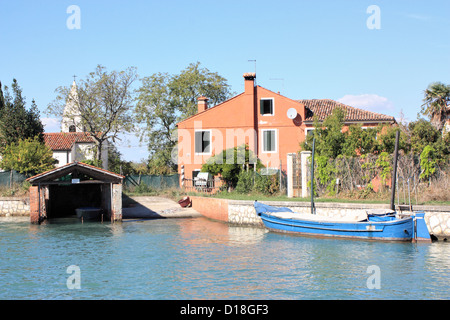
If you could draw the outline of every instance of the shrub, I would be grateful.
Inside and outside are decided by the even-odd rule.
[[[254,189],[259,192],[268,195],[272,195],[278,192],[279,192],[279,182],[277,176],[278,175],[258,175],[255,179],[255,184]]]
[[[29,138],[24,140],[20,140],[16,143],[12,143],[6,146],[2,154],[3,158],[0,162],[0,166],[5,170],[14,170],[20,173],[27,174],[37,174],[54,168],[56,161],[53,157],[53,153],[50,148],[40,141],[38,136],[34,138]]]
[[[254,183],[254,179],[255,173],[252,171],[241,171],[238,176],[238,181],[236,187],[236,191],[239,193],[248,193],[253,189]]]
[[[239,175],[237,185],[235,190],[239,193],[246,194],[252,191],[263,194],[268,195],[272,195],[280,191],[278,176],[277,174],[273,175],[261,175],[252,171],[242,171]]]
[[[264,167],[249,148],[248,144],[224,150],[219,154],[209,158],[205,164],[203,164],[201,171],[204,172],[208,172],[215,176],[220,174],[228,188],[236,188],[239,179],[239,175],[243,170],[244,165],[249,166],[250,170],[254,170],[254,165],[258,169]]]
[[[425,147],[420,155],[420,164],[422,171],[419,177],[424,180],[428,179],[435,173],[436,169],[436,162],[435,149],[429,145]]]

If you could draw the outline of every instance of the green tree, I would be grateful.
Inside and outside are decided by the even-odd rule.
[[[108,152],[108,169],[109,171],[123,175],[128,175],[136,173],[133,167],[132,162],[128,161],[122,160],[122,155],[114,145],[109,145]]]
[[[409,123],[408,128],[410,133],[411,145],[411,151],[419,155],[427,145],[432,145],[436,143],[442,136],[440,132],[428,121],[424,119],[417,119],[419,120]]]
[[[197,100],[199,96],[206,96],[209,100],[208,102],[211,107],[226,100],[231,97],[230,85],[228,85],[227,80],[216,72],[212,72],[206,68],[200,68],[200,62],[192,63],[190,65],[179,74],[174,76],[170,85],[170,89],[175,97],[175,101],[181,112],[181,119],[187,118],[197,113]]]
[[[317,155],[324,156],[335,159],[338,155],[342,154],[344,143],[348,134],[342,132],[345,114],[344,110],[340,108],[335,108],[331,114],[321,124],[316,117],[314,120],[314,126],[315,128],[312,135],[308,135],[306,140],[301,144],[302,150],[312,150],[312,143],[314,137],[315,139],[315,151]]]
[[[255,164],[257,170],[264,167],[249,148],[248,144],[224,150],[219,154],[208,159],[206,163],[202,165],[201,172],[208,172],[215,176],[220,174],[229,188],[235,188],[239,179],[239,173],[243,170],[243,166],[249,166],[249,170],[254,170]]]
[[[403,150],[405,153],[409,152],[410,148],[406,134],[398,126],[386,125],[381,125],[379,129],[380,134],[378,136],[379,148],[379,152],[386,152],[390,154],[393,154],[395,150],[396,134],[397,131],[400,131],[399,144],[399,150]]]
[[[417,119],[419,120],[409,123],[408,128],[411,150],[415,154],[421,154],[426,146],[430,146],[433,147],[436,157],[436,161],[445,163],[448,159],[450,155],[450,133],[443,134],[431,124],[431,122],[424,119]]]
[[[343,155],[350,156],[354,156],[375,153],[379,151],[380,145],[377,139],[377,134],[378,136],[380,127],[369,128],[363,129],[361,125],[350,125],[342,150]]]
[[[148,77],[142,78],[142,86],[138,89],[138,93],[136,111],[138,121],[145,123],[146,130],[142,130],[140,136],[141,140],[145,139],[148,141],[149,159],[152,167],[168,167],[175,171],[176,163],[172,160],[171,151],[175,147],[177,139],[175,132],[177,120],[179,119],[179,111],[180,107],[176,102],[176,98],[171,90],[172,76],[167,73],[156,73]]]
[[[77,95],[70,94],[72,88],[61,86],[56,89],[57,95],[56,99],[47,107],[47,113],[58,117],[62,117],[66,104],[70,102],[74,104],[78,107],[81,118],[81,124],[94,140],[97,146],[96,159],[96,163],[101,163],[101,158],[103,146],[106,141],[115,141],[121,133],[134,131],[135,122],[132,90],[131,86],[137,78],[136,68],[132,67],[128,68],[124,71],[117,71],[107,72],[105,67],[98,65],[94,71],[90,73],[85,79],[80,81],[77,86]],[[67,115],[74,117],[78,115]]]
[[[43,125],[40,120],[40,113],[34,100],[32,100],[31,108],[27,109],[25,99],[22,95],[22,91],[16,79],[13,79],[12,87],[12,96],[10,95],[8,87],[4,86],[5,92],[5,96],[4,96],[0,85],[0,151],[7,145],[18,141],[22,139],[32,138],[36,136],[42,141],[42,134],[44,130]]]
[[[28,175],[41,173],[45,171],[53,169],[56,161],[53,157],[53,153],[50,148],[40,141],[37,136],[33,138],[21,139],[16,143],[14,142],[6,146],[3,152],[1,161],[0,162],[0,166],[5,170],[13,170]]]
[[[435,173],[436,169],[436,162],[437,164],[435,150],[434,148],[430,146],[426,146],[423,150],[423,151],[420,155],[420,162],[421,172],[419,176],[419,178],[425,180],[430,179],[433,174]]]
[[[392,163],[391,158],[392,158],[390,154],[386,152],[381,152],[378,157],[375,163],[376,166],[379,171],[379,175],[381,179],[382,184],[382,188],[385,185],[391,174],[392,170],[391,161]]]
[[[430,84],[424,92],[424,96],[422,108],[420,113],[429,117],[434,127],[440,131],[443,129],[448,112],[448,108],[450,101],[450,85],[446,85],[440,82],[435,82]]]
[[[3,110],[5,105],[5,101],[2,89],[2,85],[0,80],[0,110]]]
[[[138,121],[146,126],[141,132],[141,139],[148,141],[149,155],[149,165],[153,167],[167,166],[171,171],[176,170],[176,163],[172,158],[172,151],[177,144],[176,124],[197,112],[197,100],[199,96],[203,95],[208,97],[211,106],[224,101],[231,96],[227,80],[216,73],[211,72],[205,68],[200,68],[200,63],[191,64],[179,74],[157,73],[142,79],[142,85],[137,91],[137,99],[136,112]]]
[[[316,178],[318,182],[321,186],[326,187],[326,189],[330,194],[334,194],[334,190],[336,179],[337,167],[336,169],[335,161],[331,160],[326,156],[321,155],[316,157],[317,159],[315,168]]]

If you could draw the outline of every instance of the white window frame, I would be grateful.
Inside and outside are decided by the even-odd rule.
[[[259,103],[260,101],[259,110],[259,114],[262,116],[274,116],[275,114],[275,99],[272,97],[268,97],[266,98],[260,98]],[[261,113],[261,101],[264,100],[271,100],[272,102],[272,113],[264,114]]]
[[[194,154],[197,155],[211,155],[212,153],[212,130],[208,129],[198,129],[194,131]],[[196,152],[196,133],[198,132],[209,132],[210,140],[209,152]]]
[[[261,152],[264,153],[278,153],[278,129],[261,129],[261,143],[262,141],[261,148]],[[275,137],[274,139],[275,143],[275,147],[273,151],[266,151],[265,148],[264,133],[268,131],[272,131],[275,133]]]
[[[312,127],[306,127],[305,130],[305,139],[304,141],[307,145],[307,140],[308,134],[310,131],[314,131],[315,129],[314,127],[310,128]]]
[[[316,130],[315,129],[314,127],[310,128],[306,127],[305,130],[305,141],[307,137],[309,132],[312,131]]]
[[[308,135],[309,131],[312,131],[316,129],[314,127],[310,128],[306,127],[308,128],[305,128],[305,137]]]

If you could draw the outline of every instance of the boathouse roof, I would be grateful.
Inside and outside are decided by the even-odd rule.
[[[66,181],[60,179],[70,175],[74,179],[79,179],[78,183],[122,183],[125,177],[121,175],[81,162],[73,162],[63,166],[41,173],[27,179],[32,185],[43,184],[60,184]],[[68,183],[74,183],[71,179]]]

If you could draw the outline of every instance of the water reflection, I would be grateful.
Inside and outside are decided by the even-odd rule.
[[[180,234],[186,246],[193,245],[218,244],[225,244],[228,246],[244,246],[252,244],[256,244],[262,241],[267,232],[264,228],[242,227],[229,225],[221,222],[214,221],[204,218],[196,218],[192,219],[184,219],[180,225]]]
[[[441,242],[428,245],[401,243],[382,243],[359,241],[309,238],[268,232],[263,228],[237,227],[203,218],[136,221],[117,223],[52,223],[45,225],[31,225],[27,222],[0,222],[0,298],[63,299],[422,299],[450,299],[448,283],[450,272],[450,244]],[[69,291],[66,286],[66,268],[70,265],[79,265],[82,275],[82,289]],[[381,269],[381,290],[371,290],[367,286],[367,267],[375,264]]]
[[[230,245],[242,246],[260,244],[263,240],[265,235],[268,231],[262,228],[242,227],[237,227],[229,226],[229,237]]]

